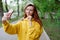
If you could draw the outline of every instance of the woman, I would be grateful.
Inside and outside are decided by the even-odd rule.
[[[3,15],[2,21],[3,27],[6,33],[7,32],[9,34],[17,34],[18,38],[18,40],[39,40],[39,38],[41,35],[43,31],[42,27],[42,23],[40,19],[39,18],[37,11],[35,6],[31,4],[30,4],[26,6],[24,10],[24,19],[19,21],[15,24],[13,24],[9,23],[8,19],[11,17],[11,13],[13,12],[7,12],[7,15],[6,13],[4,17]]]

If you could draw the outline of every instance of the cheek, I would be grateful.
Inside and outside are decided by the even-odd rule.
[[[25,11],[25,14],[28,15],[28,11]]]
[[[28,10],[25,10],[25,13],[28,13]]]
[[[33,11],[31,11],[30,13],[32,16],[33,12]]]

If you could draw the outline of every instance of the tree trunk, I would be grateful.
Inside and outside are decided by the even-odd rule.
[[[19,0],[17,0],[17,7],[18,17],[19,15]]]
[[[5,0],[5,5],[7,13],[8,11],[7,0]]]
[[[0,0],[0,21],[1,21],[3,14],[3,7],[2,0]]]
[[[52,13],[50,11],[49,15],[50,13],[51,21],[55,20],[54,19]]]

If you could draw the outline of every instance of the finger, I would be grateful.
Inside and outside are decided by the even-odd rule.
[[[31,17],[33,16],[28,16],[29,19],[33,18]]]
[[[8,12],[8,15],[6,16],[10,16],[10,18],[13,12],[13,10],[11,8]]]
[[[11,13],[7,13],[7,16],[11,16]]]
[[[7,12],[9,13],[13,13],[13,10],[11,9]]]

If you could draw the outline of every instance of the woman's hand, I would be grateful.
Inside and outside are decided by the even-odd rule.
[[[33,16],[28,16],[27,18],[29,21],[29,25],[31,28],[32,25],[32,21],[31,23],[32,17]]]
[[[32,16],[28,16],[27,19],[31,21],[32,20]]]
[[[6,21],[6,20],[10,19],[13,12],[12,8],[11,11],[10,9],[7,13],[6,12],[2,18],[2,22]]]

